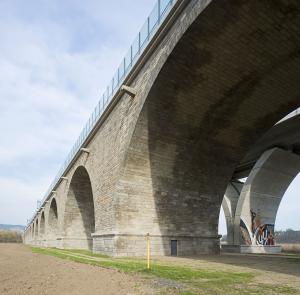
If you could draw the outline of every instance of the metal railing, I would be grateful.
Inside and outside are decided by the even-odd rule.
[[[44,196],[41,202],[41,206],[43,205],[54,189],[74,158],[77,154],[90,133],[100,119],[117,92],[118,92],[123,82],[142,54],[144,50],[151,40],[155,33],[169,14],[174,4],[181,0],[158,0],[155,5],[131,46],[114,75],[110,83],[101,97],[99,101],[72,148],[63,164]],[[33,220],[40,208],[38,208],[28,224],[30,224]]]

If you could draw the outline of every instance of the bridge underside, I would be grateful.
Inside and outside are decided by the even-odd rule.
[[[151,90],[140,115],[128,152],[126,164],[119,185],[119,230],[131,235],[134,242],[138,239],[136,232],[151,232],[156,236],[158,253],[170,254],[170,239],[179,240],[178,253],[184,255],[195,254],[204,252],[215,253],[219,251],[218,234],[218,216],[224,193],[237,165],[246,154],[250,146],[282,117],[300,105],[300,85],[299,81],[300,67],[299,35],[296,30],[299,26],[299,1],[213,1],[191,26],[170,55]]]
[[[143,97],[138,94],[135,98],[138,112],[133,115],[137,118],[131,138],[127,145],[121,168],[115,176],[116,185],[111,193],[112,203],[109,203],[113,220],[109,226],[101,224],[100,211],[103,207],[95,205],[96,232],[93,236],[93,251],[117,255],[143,255],[145,251],[145,234],[150,233],[152,237],[152,253],[160,255],[171,255],[171,245],[177,248],[177,255],[192,255],[202,253],[219,253],[218,223],[219,213],[224,194],[236,168],[254,143],[281,118],[300,106],[300,16],[300,2],[296,0],[272,1],[215,0],[201,13],[199,3],[204,1],[192,1],[174,25],[173,31],[165,38],[157,52],[163,52],[167,57],[163,64],[156,63],[154,67],[160,67],[158,77],[147,77],[153,84],[149,93]],[[196,16],[196,18],[174,47],[173,32],[182,30],[184,23]]]

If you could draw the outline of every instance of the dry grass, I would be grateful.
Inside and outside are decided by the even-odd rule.
[[[0,230],[0,243],[22,243],[22,236],[21,234],[17,232],[11,231]]]
[[[300,244],[284,243],[280,244],[278,244],[282,247],[282,251],[285,252],[296,253],[300,253]]]

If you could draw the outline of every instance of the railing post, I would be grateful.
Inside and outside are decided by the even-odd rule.
[[[150,34],[150,19],[148,16],[147,21],[147,38],[149,42]]]
[[[138,52],[140,55],[141,47],[141,33],[139,32],[138,38],[139,48]]]

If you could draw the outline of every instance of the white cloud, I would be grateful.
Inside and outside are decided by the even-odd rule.
[[[0,223],[17,224],[24,224],[24,222],[32,216],[27,214],[30,212],[33,213],[33,209],[36,208],[36,202],[40,195],[40,191],[44,189],[42,188],[49,182],[49,178],[34,178],[30,183],[20,180],[13,178],[4,178],[0,177],[0,185],[1,189],[0,206],[1,210],[0,219]]]
[[[109,81],[130,44],[129,43],[137,32],[154,2],[153,0],[133,1],[115,1],[103,4],[96,1],[41,1],[43,2],[12,0],[2,0],[0,4],[0,128],[1,135],[0,150],[0,183],[1,187],[0,198],[0,212],[1,222],[24,223],[31,215],[35,207],[35,200],[41,199],[48,186],[60,167]]]

